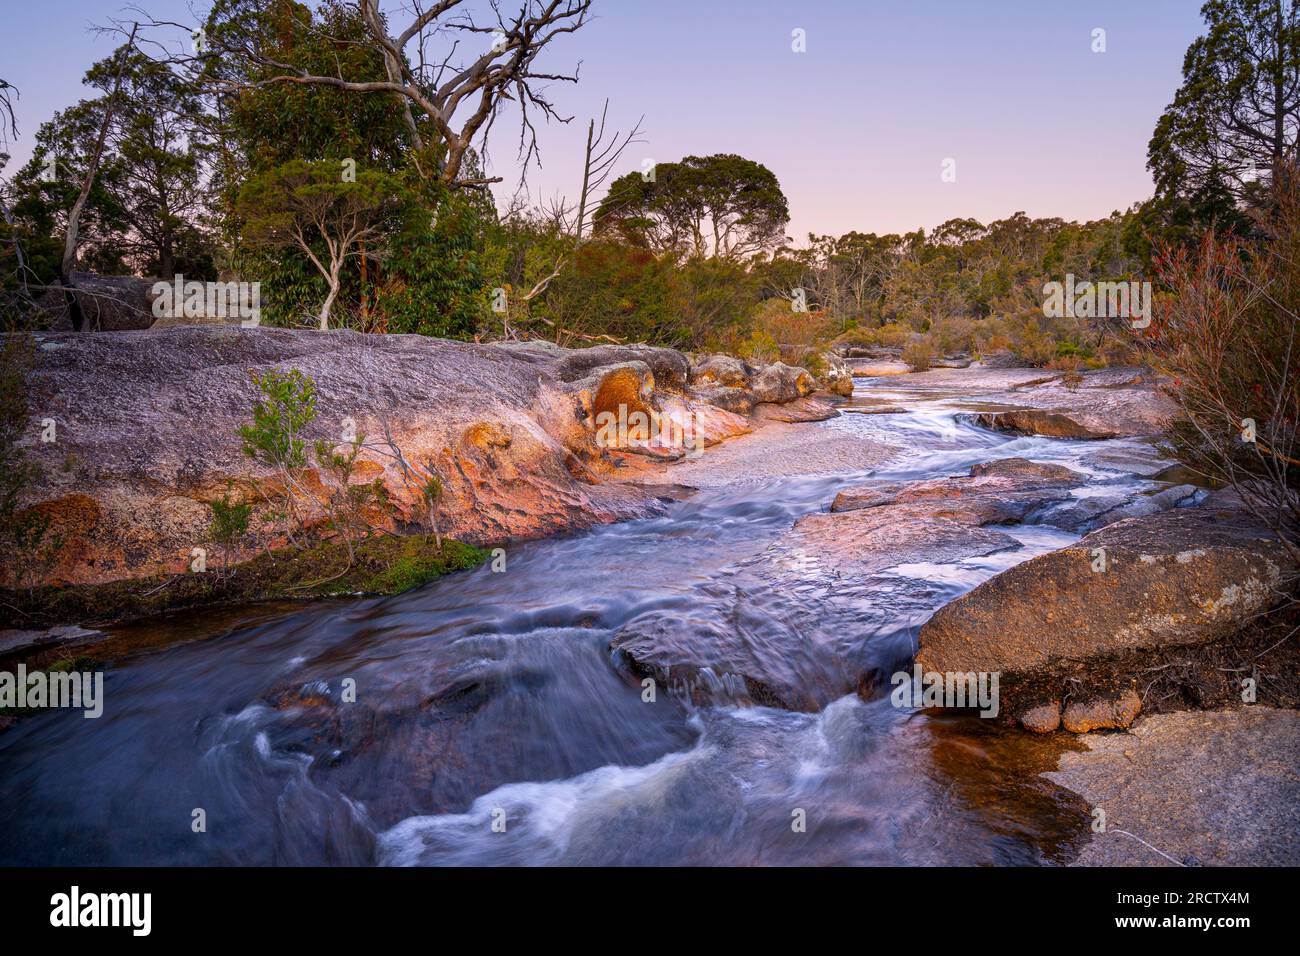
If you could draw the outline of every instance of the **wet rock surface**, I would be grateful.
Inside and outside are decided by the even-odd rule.
[[[1052,504],[1069,499],[1069,488],[1086,483],[1088,476],[1063,466],[1033,462],[1019,457],[973,466],[968,476],[908,482],[863,483],[840,492],[830,506],[833,513],[885,506],[907,506],[894,515],[899,520],[919,520],[936,517],[977,525],[1021,522]]]
[[[1001,392],[999,400],[1017,406],[1003,411],[978,413],[970,420],[995,430],[1052,437],[1096,440],[1107,438],[1154,435],[1161,432],[1177,412],[1177,404],[1160,390],[1160,382],[1147,369],[1111,368],[1082,373],[1076,381],[1044,369],[980,368],[978,374],[961,377],[962,372],[940,369],[908,377],[909,386],[962,390],[971,394]]]
[[[950,562],[1018,548],[1018,541],[1006,535],[942,518],[904,521],[888,507],[837,514],[812,514],[804,517],[759,556],[734,566],[723,578],[700,588],[687,607],[651,611],[623,626],[610,643],[636,673],[650,676],[698,703],[745,702],[800,711],[816,711],[859,686],[865,671],[882,672],[906,657],[907,640],[892,623],[906,601],[910,583],[889,570],[907,562]]]
[[[582,457],[593,411],[629,398],[662,415],[701,412],[704,389],[747,389],[689,381],[684,394],[659,386],[655,355],[610,353],[605,364],[559,366],[567,350],[531,343],[488,350],[484,362],[508,350],[501,399],[554,439],[547,401],[580,437],[564,458],[580,489],[636,484],[631,500],[675,503],[642,519],[510,547],[508,574],[482,567],[385,600],[336,601],[277,613],[124,662],[109,671],[111,707],[91,739],[76,715],[45,715],[7,730],[0,786],[0,856],[7,862],[372,863],[740,863],[913,863],[1026,864],[1064,861],[1087,841],[1091,792],[1076,781],[1043,778],[1074,739],[1057,733],[1065,710],[1072,725],[1115,728],[1082,738],[1097,752],[1143,735],[1162,689],[1138,684],[1144,712],[1125,732],[1127,685],[1044,695],[1018,715],[1028,734],[995,722],[893,705],[888,675],[912,668],[915,634],[936,608],[1017,562],[1073,542],[1074,534],[1041,523],[1095,497],[1125,502],[1158,484],[1134,480],[1128,462],[1152,476],[1165,467],[1138,442],[1061,442],[954,426],[950,412],[901,398],[898,419],[845,416],[807,425],[716,412],[706,455],[677,457],[673,446]],[[1218,778],[1293,808],[1295,738],[1271,728],[1229,754],[1205,745],[1215,726],[1195,725],[1103,770],[1126,775],[1111,825],[1146,835],[1129,806],[1237,841],[1294,857],[1295,821],[1248,801],[1224,812]],[[492,469],[517,452],[525,422],[473,415],[449,434],[465,454],[496,459],[471,487],[493,508]],[[1008,406],[1041,370],[971,371],[970,387],[935,386]],[[1093,608],[1053,606],[1036,575],[1022,581],[1022,616],[1034,603],[1067,635]],[[225,825],[205,841],[174,840],[167,822],[186,818],[198,794]],[[1197,562],[1155,552],[1140,537],[1131,543],[1173,581]],[[65,488],[68,512],[94,511],[98,499]],[[790,832],[791,804],[811,808],[807,834]],[[419,361],[390,361],[419,386]],[[1249,830],[1258,816],[1273,812],[1267,839]],[[1277,639],[1262,634],[1246,655],[1256,660]],[[1114,507],[1080,512],[1080,527],[1113,513]],[[490,829],[498,809],[510,820],[508,837]],[[342,677],[356,680],[356,702],[341,699]],[[753,429],[742,441],[720,440],[731,429]],[[1121,377],[1096,391],[1129,392]],[[657,682],[653,703],[645,698],[645,676]],[[1180,775],[1169,755],[1196,769]],[[53,851],[32,849],[35,831]]]
[[[1082,796],[1090,806],[1106,811],[1106,832],[1090,832],[1090,840],[1072,863],[1081,866],[1175,866],[1300,865],[1300,779],[1295,756],[1300,753],[1300,712],[1252,706],[1232,710],[1203,712],[1189,711],[1140,717],[1127,733],[1089,734],[1080,738],[1088,750],[1063,754],[1058,769],[1043,776]]]
[[[1220,505],[1208,505],[1124,520],[1084,537],[1077,544],[1038,557],[1003,572],[937,612],[920,631],[918,661],[931,670],[998,671],[1011,674],[1036,672],[1058,663],[1142,648],[1200,644],[1225,636],[1280,599],[1276,589],[1284,574],[1296,570],[1287,552],[1274,535],[1238,510]]]
[[[785,404],[764,403],[756,406],[755,412],[761,420],[795,423],[823,421],[838,416],[839,412],[831,404],[809,397],[795,399]]]

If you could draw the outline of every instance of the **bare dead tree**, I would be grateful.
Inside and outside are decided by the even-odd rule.
[[[593,196],[608,180],[616,163],[628,146],[634,142],[643,142],[639,138],[644,118],[639,119],[630,132],[624,135],[615,130],[611,138],[606,142],[606,126],[608,103],[606,98],[598,129],[594,117],[589,123],[584,156],[582,183],[578,202],[574,209],[571,223],[565,223],[567,210],[562,203],[557,212],[562,224],[572,237],[572,245],[566,254],[561,256],[550,273],[537,282],[523,298],[528,301],[541,294],[560,273],[568,260],[583,243]]]
[[[14,103],[20,96],[18,89],[0,78],[0,149],[7,148],[10,139],[18,139],[18,132]]]
[[[465,155],[477,139],[485,143],[503,103],[512,100],[521,111],[519,150],[525,168],[539,157],[534,115],[566,123],[573,119],[560,114],[545,92],[547,82],[578,82],[578,73],[547,72],[537,68],[538,56],[557,38],[577,31],[587,22],[591,0],[518,0],[518,11],[508,16],[502,12],[502,0],[489,0],[490,18],[478,17],[466,9],[466,0],[413,0],[406,25],[400,29],[388,24],[378,0],[352,0],[367,34],[363,42],[381,55],[386,78],[377,80],[345,75],[342,66],[335,75],[316,74],[294,64],[278,60],[254,37],[226,35],[205,36],[202,47],[186,54],[151,38],[157,60],[188,65],[218,93],[231,93],[276,84],[320,86],[356,93],[398,97],[403,101],[404,118],[417,153],[424,153],[428,143],[438,151],[438,177],[453,188],[484,188],[502,177],[461,178]],[[213,56],[244,69],[223,71],[218,78],[204,72],[202,64]],[[146,26],[182,30],[187,38],[193,27],[178,22],[150,19]],[[466,51],[465,35],[491,40],[482,52]],[[432,44],[456,36],[441,57],[430,56]],[[339,45],[356,41],[320,34]]]

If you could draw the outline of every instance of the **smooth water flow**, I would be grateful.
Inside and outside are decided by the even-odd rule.
[[[887,571],[885,585],[860,594],[793,574],[786,587],[760,589],[744,569],[802,515],[827,509],[835,493],[865,473],[733,484],[672,505],[660,516],[510,548],[504,574],[483,567],[396,597],[202,615],[151,625],[204,638],[126,659],[106,672],[104,717],[57,711],[24,720],[0,737],[0,863],[91,864],[732,864],[1031,863],[1058,861],[1086,833],[1087,813],[1080,800],[1037,777],[1052,766],[1061,746],[999,729],[987,721],[896,709],[883,690],[844,694],[813,714],[739,704],[722,676],[710,703],[694,704],[661,688],[654,704],[608,645],[620,626],[650,611],[705,628],[743,628],[752,641],[806,634],[835,639],[854,668],[883,674],[908,665],[918,627],[937,607],[1019,560],[1065,545],[1077,536],[1042,524],[1005,528],[1022,547],[951,564],[905,563]],[[858,394],[908,404],[908,414],[847,415],[808,429],[850,429],[906,449],[871,477],[913,479],[959,474],[977,462],[1013,456],[1065,463],[1112,489],[1148,484],[1097,462],[1099,451],[1135,453],[1134,443],[1015,438],[959,423],[960,401],[877,381],[860,381]],[[207,832],[194,833],[195,810],[203,810]],[[356,703],[344,702],[345,681],[355,682]]]

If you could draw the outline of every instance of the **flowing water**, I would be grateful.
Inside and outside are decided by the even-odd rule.
[[[1122,462],[1143,451],[1136,443],[1067,441],[1000,435],[959,422],[962,399],[861,380],[855,405],[885,399],[907,404],[907,414],[847,415],[807,429],[847,429],[905,449],[875,472],[741,483],[705,490],[653,517],[510,548],[504,574],[485,566],[396,597],[196,615],[135,629],[191,640],[124,659],[105,673],[105,714],[95,721],[65,710],[27,718],[0,736],[0,863],[89,864],[959,864],[1059,862],[1082,840],[1088,817],[1081,801],[1037,776],[1053,766],[1062,746],[998,728],[991,721],[895,708],[884,690],[843,694],[813,714],[736,703],[720,678],[717,698],[701,706],[661,688],[654,702],[608,645],[621,625],[650,611],[706,628],[743,627],[751,639],[784,647],[801,632],[833,627],[856,667],[884,674],[909,664],[917,628],[934,609],[1006,567],[1077,537],[1042,523],[1005,529],[1021,547],[950,564],[913,563],[891,569],[872,591],[833,603],[825,586],[793,579],[777,605],[737,584],[737,568],[760,554],[802,515],[825,510],[838,490],[861,478],[918,479],[963,473],[975,462],[1013,456],[1065,463],[1092,476],[1079,493],[1150,486],[1126,472]]]

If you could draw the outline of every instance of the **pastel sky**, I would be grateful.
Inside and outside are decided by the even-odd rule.
[[[735,152],[764,163],[776,174],[791,204],[790,235],[801,243],[808,232],[902,231],[960,216],[987,221],[1021,210],[1033,216],[1096,219],[1151,195],[1145,148],[1155,121],[1179,85],[1183,53],[1202,28],[1196,0],[596,0],[591,24],[554,44],[541,65],[560,72],[582,60],[579,84],[552,84],[548,94],[573,122],[541,129],[542,169],[529,171],[529,192],[535,200],[577,194],[585,123],[609,98],[611,126],[627,129],[644,113],[645,141],[628,149],[619,171],[638,169],[644,158],[662,162],[717,152]],[[21,89],[20,139],[9,147],[16,165],[26,160],[38,124],[84,94],[79,80],[87,65],[111,51],[112,41],[89,31],[90,25],[130,14],[116,0],[7,0],[0,40],[0,75]],[[503,120],[490,145],[490,171],[508,181],[495,192],[503,200],[518,181],[515,128]],[[138,0],[159,19],[196,20],[185,0]],[[941,182],[942,162],[955,159],[956,182]],[[804,30],[807,52],[791,51],[793,30]],[[1106,52],[1092,52],[1095,28],[1105,29]]]

